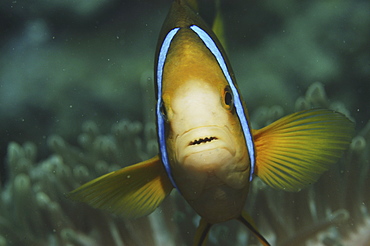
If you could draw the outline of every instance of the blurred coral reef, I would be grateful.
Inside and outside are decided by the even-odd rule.
[[[133,245],[191,245],[199,218],[176,191],[150,216],[136,220],[126,220],[68,200],[65,195],[83,183],[103,174],[151,157],[158,152],[153,114],[154,98],[152,75],[153,60],[158,34],[171,1],[119,1],[115,0],[73,1],[7,1],[0,1],[0,137],[0,246],[47,245],[64,246]],[[241,90],[249,109],[253,128],[260,128],[289,113],[314,107],[330,108],[343,113],[356,123],[356,133],[349,149],[340,161],[321,177],[317,183],[297,193],[279,192],[268,187],[257,178],[253,181],[246,209],[255,220],[262,233],[276,246],[302,245],[348,246],[357,245],[370,245],[370,195],[367,190],[370,185],[370,124],[369,120],[370,104],[370,31],[370,2],[362,0],[305,1],[223,1],[223,8],[229,56]],[[259,245],[244,226],[234,220],[213,226],[208,245]]]
[[[56,135],[48,137],[48,144],[53,154],[45,160],[37,163],[37,149],[35,144],[28,142],[22,145],[13,142],[8,145],[7,163],[9,167],[9,179],[1,189],[0,218],[0,245],[164,245],[190,245],[198,219],[181,197],[175,193],[149,217],[133,220],[126,220],[88,207],[82,204],[76,204],[64,197],[67,193],[81,184],[110,171],[120,168],[117,164],[123,163],[128,164],[149,158],[157,153],[155,126],[151,123],[142,124],[138,122],[121,121],[113,125],[110,133],[104,135],[93,121],[88,121],[82,127],[82,131],[78,136],[78,146],[72,146]],[[337,166],[333,167],[314,185],[297,193],[280,192],[268,187],[257,178],[253,182],[247,205],[248,212],[252,214],[261,230],[274,245],[355,245],[353,240],[363,240],[363,245],[370,243],[369,230],[370,215],[368,209],[370,197],[366,189],[369,185],[370,122],[354,137],[350,148]],[[211,232],[209,245],[243,245],[254,241],[243,227],[229,221],[230,227],[220,224]],[[347,110],[339,103],[329,103],[322,84],[314,83],[308,90],[305,97],[299,98],[296,104],[297,110],[314,107],[328,107],[347,114]],[[277,106],[270,108],[260,108],[252,115],[254,125],[264,125],[284,115],[284,108]],[[237,228],[236,234],[232,228]]]

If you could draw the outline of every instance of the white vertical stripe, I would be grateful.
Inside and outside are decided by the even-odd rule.
[[[203,30],[195,25],[189,26],[200,38],[215,57],[223,73],[226,78],[233,93],[234,99],[234,104],[244,135],[248,150],[251,164],[250,181],[252,180],[255,166],[255,154],[253,141],[253,137],[250,131],[249,123],[247,119],[241,99],[236,87],[232,80],[223,57],[217,46],[210,36]]]
[[[164,40],[161,46],[160,51],[158,56],[157,73],[157,103],[156,107],[157,123],[157,127],[159,142],[159,147],[162,161],[173,186],[178,189],[173,177],[169,161],[168,156],[166,145],[165,132],[165,123],[161,112],[162,98],[162,79],[164,66],[169,48],[172,40],[180,28],[175,28],[169,31]]]

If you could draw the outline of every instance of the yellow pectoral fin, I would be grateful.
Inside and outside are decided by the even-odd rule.
[[[157,156],[152,159],[130,166],[121,169],[107,174],[93,180],[85,184],[68,194],[70,198],[81,202],[85,202],[95,208],[103,209],[115,214],[120,215],[126,218],[135,218],[147,215],[154,211],[164,199],[169,194],[173,188],[161,161],[159,157]]]
[[[317,180],[319,176],[341,157],[342,153],[348,146],[351,141],[354,129],[353,123],[340,113],[329,110],[319,109],[313,109],[299,112],[289,115],[280,119],[268,126],[253,132],[256,151],[256,175],[261,178],[264,182],[273,187],[290,191],[297,191]]]

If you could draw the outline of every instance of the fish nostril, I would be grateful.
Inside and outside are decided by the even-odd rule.
[[[198,145],[203,143],[210,142],[214,140],[217,140],[217,137],[208,137],[204,138],[201,138],[190,142],[189,145]]]

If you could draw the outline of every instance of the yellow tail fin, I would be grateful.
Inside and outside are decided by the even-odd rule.
[[[193,10],[197,12],[199,9],[198,4],[198,0],[188,0],[186,1],[188,5],[192,8],[193,8]]]
[[[219,40],[222,46],[226,51],[227,49],[227,48],[225,36],[225,31],[224,22],[221,10],[221,4],[220,0],[216,0],[215,2],[216,6],[216,15],[213,21],[212,28],[212,30],[215,34]]]
[[[195,235],[194,240],[193,246],[205,246],[207,242],[208,236],[208,231],[209,233],[211,226],[212,228],[212,224],[208,223],[205,219],[201,218],[200,222]],[[266,239],[261,235],[256,227],[254,222],[252,218],[244,211],[242,211],[242,213],[238,219],[241,222],[252,232],[263,246],[270,246],[270,245]]]
[[[354,129],[353,123],[340,113],[329,110],[316,109],[299,112],[286,116],[263,128],[253,132],[256,151],[256,175],[269,185],[275,188],[291,191],[297,191],[317,180],[319,176],[341,157],[342,153],[348,146],[351,141]]]
[[[242,211],[242,213],[240,217],[237,219],[241,222],[252,232],[263,246],[270,246],[269,242],[261,235],[256,227],[252,217],[250,217],[248,213],[244,211]]]
[[[93,180],[85,184],[68,194],[69,197],[75,200],[86,203],[96,208],[103,209],[115,214],[120,215],[126,218],[137,218],[149,214],[155,210],[164,199],[171,191],[173,187],[167,175],[160,158],[157,156],[152,159],[130,166],[121,169],[107,174]]]
[[[213,224],[208,223],[205,219],[201,218],[195,235],[194,240],[193,246],[205,246],[207,242],[208,237],[208,233],[212,225]]]

